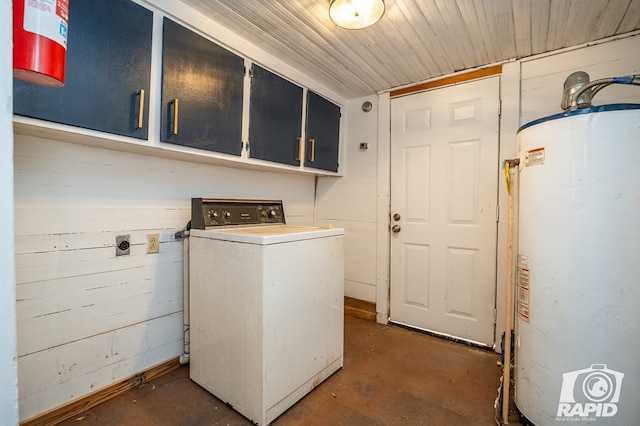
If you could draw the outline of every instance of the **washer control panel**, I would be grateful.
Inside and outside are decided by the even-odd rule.
[[[192,198],[192,210],[191,229],[206,229],[219,226],[236,226],[251,225],[274,224],[285,224],[285,220],[282,202],[281,200],[246,200],[224,199],[202,198]]]

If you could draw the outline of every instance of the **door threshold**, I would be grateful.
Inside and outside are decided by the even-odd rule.
[[[449,334],[427,329],[414,326],[400,322],[389,319],[388,322],[389,324],[397,326],[414,331],[417,331],[429,335],[443,339],[473,347],[480,349],[486,350],[493,351],[493,345],[488,345],[483,343],[455,336]]]

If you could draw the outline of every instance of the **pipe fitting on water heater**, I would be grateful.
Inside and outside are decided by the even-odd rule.
[[[640,86],[640,74],[627,76],[606,78],[590,81],[589,76],[585,71],[578,71],[569,75],[565,81],[561,106],[562,110],[584,108],[592,107],[592,101],[594,96],[602,89],[612,84],[620,84]]]
[[[585,71],[578,71],[569,75],[565,80],[563,94],[561,103],[561,107],[564,111],[572,106],[572,97],[583,87],[590,82],[590,77]],[[585,90],[576,101],[578,107],[586,107],[591,106],[591,92]]]

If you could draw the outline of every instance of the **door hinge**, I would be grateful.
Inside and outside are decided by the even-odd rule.
[[[502,110],[502,99],[499,99],[498,112],[498,116],[501,116]]]
[[[499,222],[500,210],[500,208],[498,204],[496,207],[496,222]]]

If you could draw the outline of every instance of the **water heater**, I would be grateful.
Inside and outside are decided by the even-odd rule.
[[[518,252],[516,278],[515,402],[522,415],[530,422],[538,426],[571,423],[598,425],[633,425],[640,421],[640,104],[612,104],[579,109],[536,120],[521,127],[517,135],[520,155]]]

